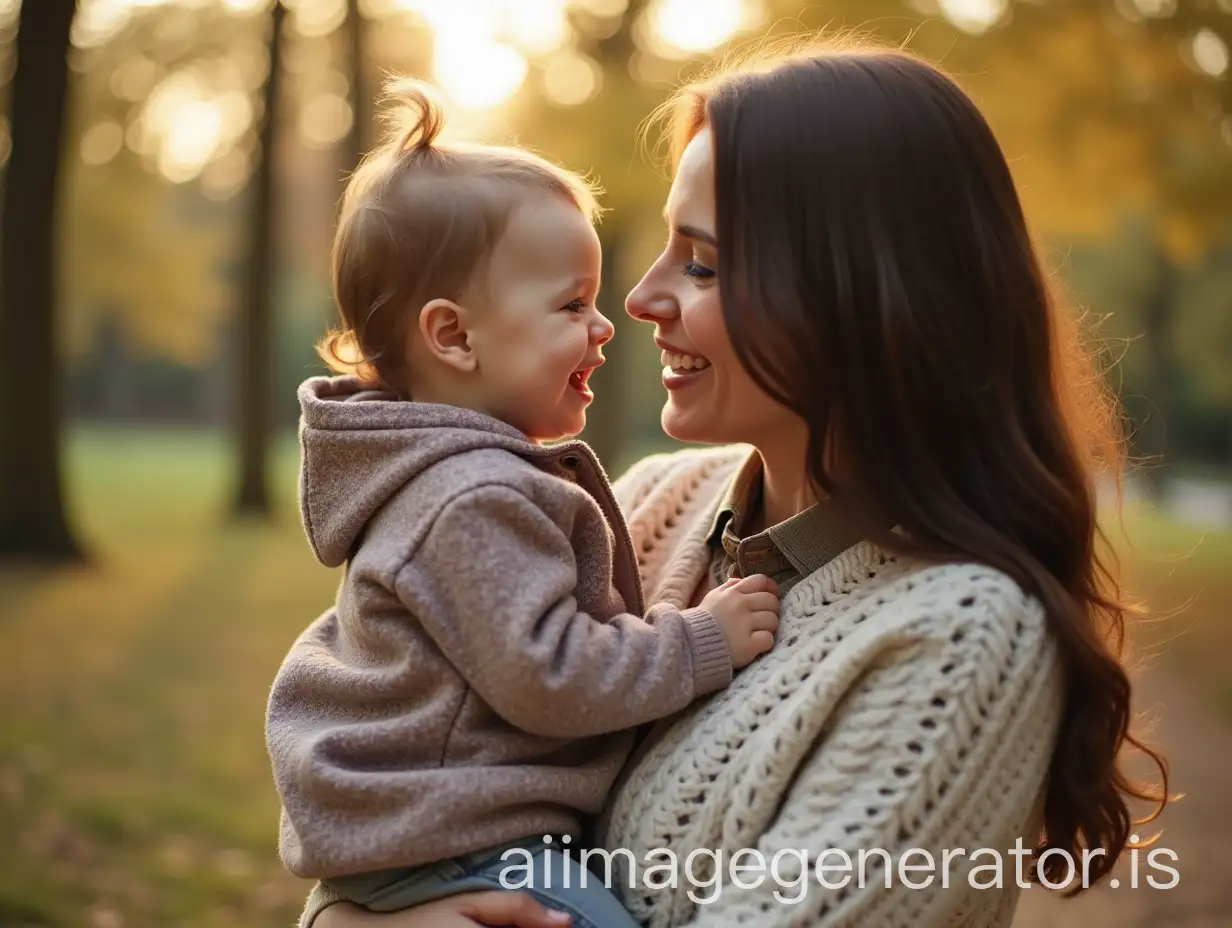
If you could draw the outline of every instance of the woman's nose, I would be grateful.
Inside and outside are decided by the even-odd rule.
[[[677,316],[679,311],[675,298],[670,293],[655,285],[652,274],[648,273],[628,294],[625,305],[627,314],[640,321],[657,322]]]

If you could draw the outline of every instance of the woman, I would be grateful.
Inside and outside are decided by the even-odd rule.
[[[1125,609],[1098,553],[1094,474],[1119,466],[1114,413],[1036,259],[1009,170],[990,129],[967,97],[935,69],[899,51],[845,50],[764,59],[681,91],[673,111],[675,177],[666,210],[670,232],[666,250],[627,299],[629,314],[652,325],[665,362],[663,429],[678,440],[721,446],[646,458],[617,483],[651,599],[691,603],[732,573],[769,573],[784,594],[776,648],[741,673],[730,688],[651,731],[611,797],[596,838],[615,855],[615,880],[631,913],[651,925],[1009,925],[1024,880],[1041,879],[1073,889],[1103,877],[1132,838],[1127,797],[1162,797],[1127,780],[1115,762],[1129,735],[1130,686],[1117,654]],[[377,917],[333,905],[314,920],[316,928],[361,925],[557,924],[530,898],[496,891]],[[671,876],[666,851],[677,863],[675,887],[653,888]]]

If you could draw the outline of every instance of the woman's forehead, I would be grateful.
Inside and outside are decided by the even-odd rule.
[[[681,156],[669,194],[666,211],[673,223],[697,226],[712,232],[714,224],[714,174],[712,137],[709,129],[704,129],[691,140]]]

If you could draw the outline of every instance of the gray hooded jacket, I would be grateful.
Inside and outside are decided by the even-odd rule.
[[[280,854],[295,875],[319,878],[434,862],[534,834],[580,833],[581,815],[598,813],[633,743],[635,726],[678,712],[697,697],[727,685],[733,673],[723,632],[705,610],[655,605],[645,616],[634,551],[605,474],[589,448],[580,440],[540,447],[503,422],[462,408],[404,401],[363,389],[354,378],[313,378],[300,387],[302,465],[300,491],[303,522],[314,553],[325,566],[346,566],[337,601],[297,639],[276,676],[267,709],[267,743],[282,804]]]

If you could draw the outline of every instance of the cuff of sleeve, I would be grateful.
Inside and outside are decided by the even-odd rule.
[[[721,628],[707,610],[700,608],[692,608],[681,612],[692,649],[695,698],[724,688],[732,681],[733,671],[730,652]]]
[[[335,890],[321,882],[317,882],[311,890],[300,918],[298,928],[311,928],[317,917],[322,911],[332,905],[345,901],[344,897]]]

